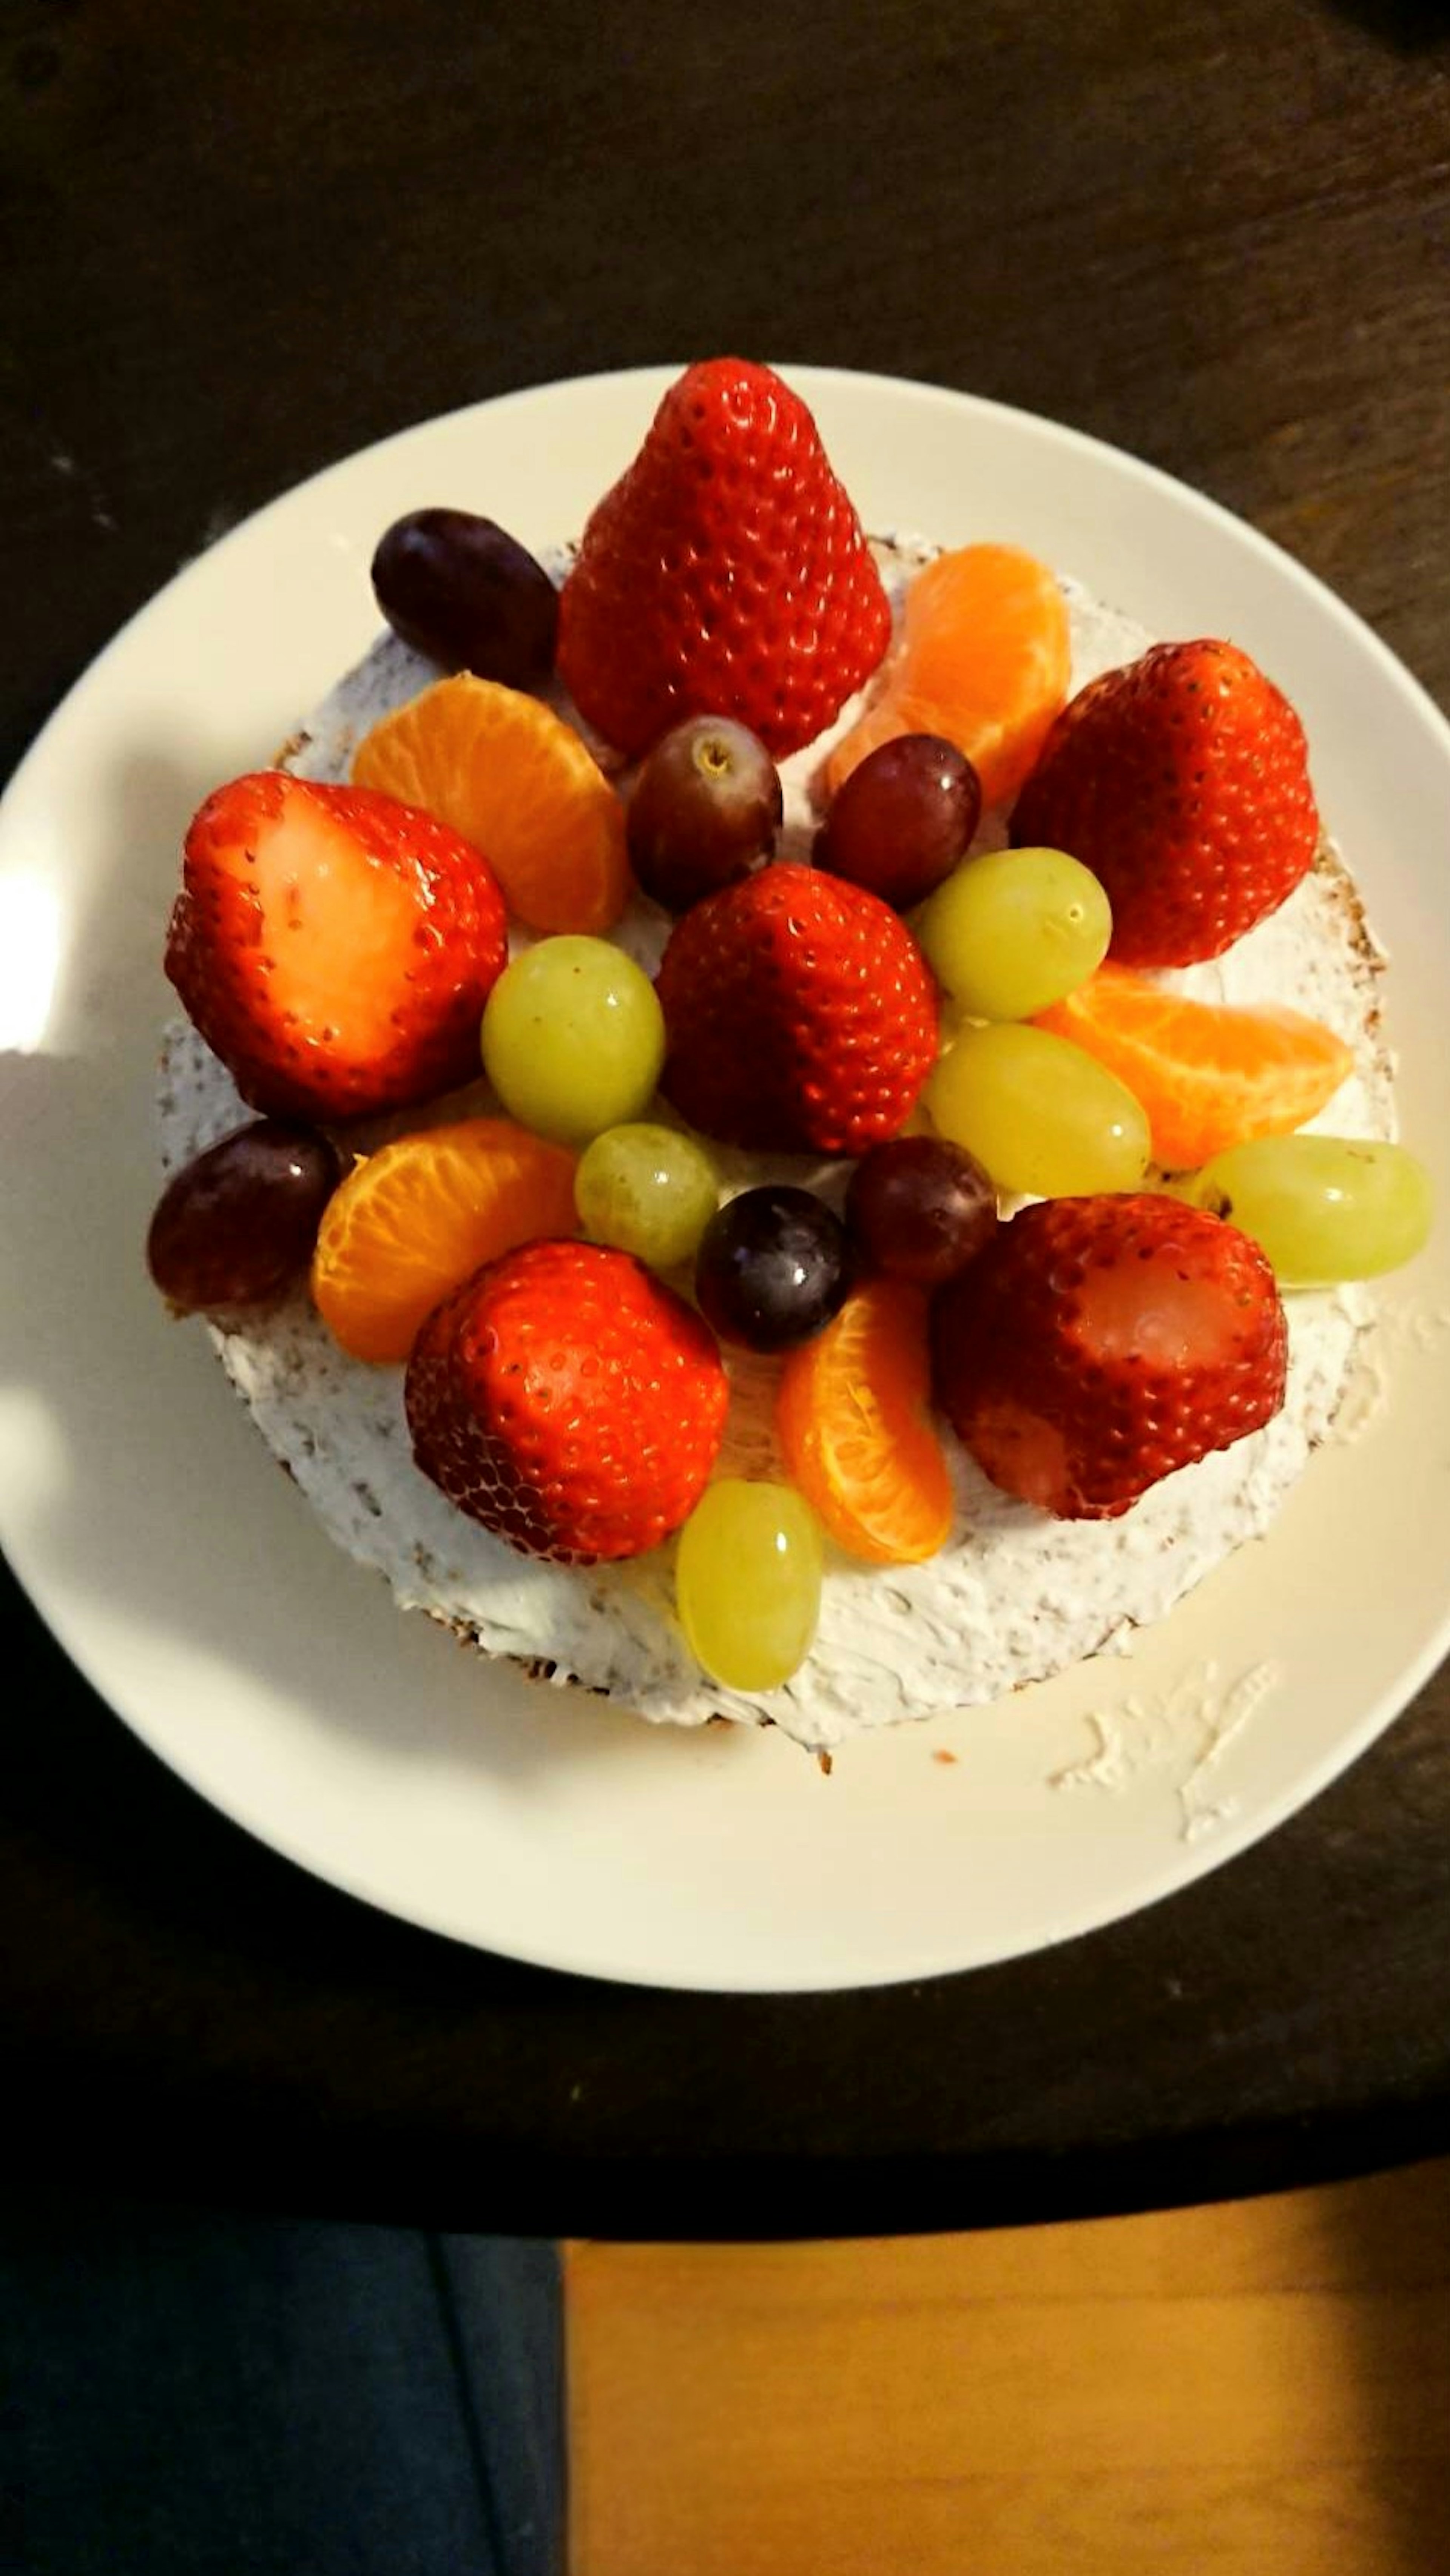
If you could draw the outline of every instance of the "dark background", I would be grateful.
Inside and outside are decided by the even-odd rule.
[[[0,18],[0,477],[6,532],[0,659],[0,772],[7,769],[97,649],[185,561],[258,504],[330,460],[409,422],[512,387],[617,365],[738,350],[931,379],[1047,412],[1146,456],[1238,510],[1333,584],[1450,705],[1450,49],[1444,13],[1298,0],[959,7],[445,7],[438,1],[10,0]],[[1444,1675],[1357,1769],[1268,1844],[1165,1906],[1063,1950],[979,1976],[853,1997],[711,2000],[596,1987],[472,1954],[369,1913],[254,1846],[167,1776],[83,1687],[10,1584],[1,1598],[10,1735],[0,1798],[0,1950],[16,2141],[41,2179],[94,2178],[253,2206],[479,2228],[679,2234],[909,2228],[1212,2196],[1410,2156],[1450,2144],[1450,1698]]]

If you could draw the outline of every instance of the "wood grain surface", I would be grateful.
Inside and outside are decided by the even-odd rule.
[[[1170,2570],[1238,2576],[1429,2576],[1450,2560],[1450,2168],[1438,2163],[1369,2184],[1204,2210],[984,2236],[767,2247],[572,2246],[566,2265],[572,2576],[799,2576],[820,2567],[835,2575],[1140,2576]]]
[[[1336,0],[1097,0],[688,9],[657,0],[606,13],[572,0],[464,11],[447,0],[10,0],[0,25],[0,470],[7,565],[0,643],[0,771],[118,627],[186,560],[300,476],[407,423],[522,383],[729,348],[929,379],[1029,407],[1114,441],[1216,495],[1333,584],[1450,706],[1450,48],[1444,11]],[[1269,1845],[1133,1923],[990,1974],[885,1994],[735,2002],[598,1988],[449,1948],[314,1885],[202,1807],[115,1724],[8,1584],[0,1603],[18,1738],[0,1790],[0,1995],[24,2104],[17,2144],[47,2173],[85,2156],[98,2129],[118,2177],[254,2202],[466,2225],[663,2235],[930,2227],[1202,2197],[1381,2162],[1450,2142],[1450,1694],[1443,1673],[1380,1746]]]

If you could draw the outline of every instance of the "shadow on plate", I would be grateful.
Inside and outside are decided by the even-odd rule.
[[[8,1151],[10,1291],[0,1312],[0,1394],[13,1461],[9,1497],[16,1558],[40,1566],[62,1644],[149,1739],[148,1698],[175,1691],[178,1652],[197,1691],[197,1744],[238,1675],[297,1723],[410,1765],[425,1760],[488,1776],[527,1797],[530,1782],[625,1759],[664,1780],[761,1748],[740,1730],[656,1731],[599,1698],[535,1682],[460,1645],[423,1615],[400,1616],[382,1580],[344,1556],[273,1461],[225,1380],[202,1326],[169,1321],[144,1271],[143,1238],[158,1179],[153,1146],[154,1034],[119,1007],[103,965],[82,954],[71,962],[86,1000],[81,1052],[0,1054],[0,1127]],[[94,951],[102,937],[88,921],[81,946]],[[204,1696],[212,1667],[219,1699],[210,1712]]]

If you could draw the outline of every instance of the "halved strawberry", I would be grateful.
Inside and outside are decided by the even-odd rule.
[[[429,816],[377,792],[302,780],[269,770],[235,779],[205,800],[186,835],[183,887],[171,915],[164,966],[196,1028],[231,1072],[244,1099],[274,1116],[340,1120],[408,1104],[459,1084],[478,1072],[482,1007],[506,960],[506,913],[496,882],[479,850]]]

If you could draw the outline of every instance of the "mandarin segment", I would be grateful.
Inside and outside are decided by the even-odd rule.
[[[787,1355],[777,1396],[776,1429],[788,1471],[835,1541],[850,1554],[877,1563],[919,1562],[939,1552],[950,1534],[955,1505],[945,1454],[929,1415],[930,1368],[927,1297],[906,1281],[883,1277],[868,1281],[850,1296],[833,1322],[812,1341]]]
[[[311,1266],[312,1300],[341,1346],[356,1358],[380,1364],[405,1361],[423,1322],[435,1306],[481,1265],[533,1238],[575,1236],[574,1155],[505,1119],[479,1117],[400,1137],[359,1163],[333,1196],[324,1214]]]
[[[886,742],[908,733],[935,733],[952,743],[973,763],[986,807],[1008,804],[1024,783],[1065,700],[1070,680],[1070,633],[1066,600],[1051,570],[1019,547],[978,543],[941,554],[917,575],[907,591],[899,634],[868,707],[831,754],[825,775],[832,797],[862,761]]]
[[[1153,1157],[1165,1170],[1191,1170],[1238,1143],[1291,1133],[1321,1112],[1353,1068],[1352,1050],[1332,1029],[1304,1014],[1282,1006],[1245,1007],[1205,1003],[1185,997],[1132,968],[1106,964],[1086,984],[1039,1016],[1036,1025],[1076,1044],[1129,1087],[1149,1118]]]
[[[535,932],[603,934],[615,924],[627,900],[630,883],[623,807],[580,736],[547,705],[499,684],[463,672],[435,683],[374,726],[354,751],[353,781],[379,789],[442,820],[486,855],[515,918]]]

